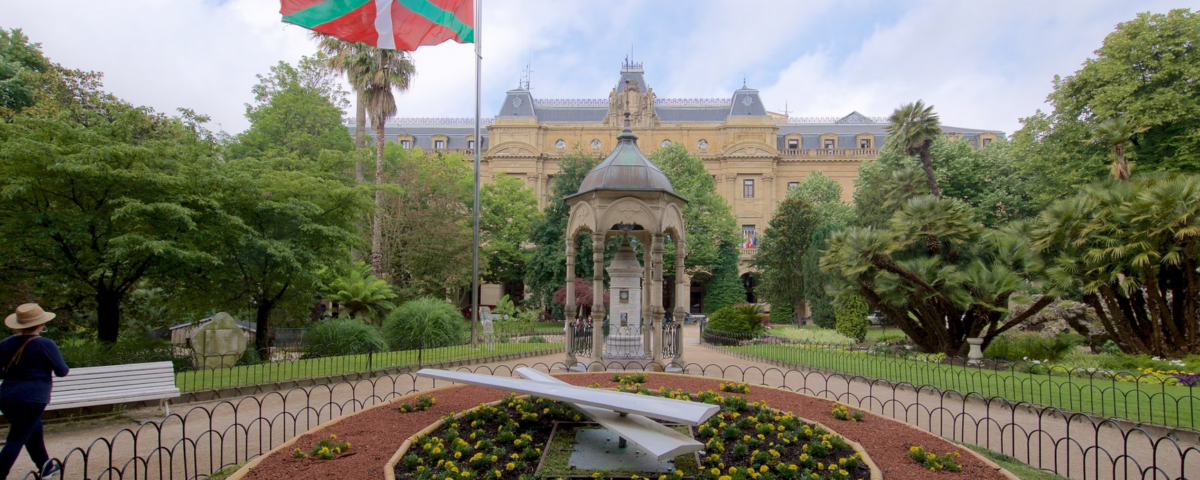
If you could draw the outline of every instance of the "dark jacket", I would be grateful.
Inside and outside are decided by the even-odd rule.
[[[52,382],[51,373],[59,377],[67,376],[69,370],[55,341],[38,336],[27,343],[19,360],[3,373],[3,382],[0,386],[0,402],[19,402],[48,404],[51,396]],[[27,335],[13,335],[0,342],[0,367],[8,366],[17,351],[31,337]]]

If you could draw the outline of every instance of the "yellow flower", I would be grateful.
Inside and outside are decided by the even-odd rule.
[[[330,434],[330,438],[333,439],[337,439],[337,438],[336,434]]]
[[[762,465],[759,470],[760,472],[764,472],[768,471],[768,467],[766,465]]]
[[[919,447],[915,446],[911,446],[909,450],[914,453],[918,452],[919,451]]]
[[[711,470],[711,474],[714,475],[718,475],[720,474],[720,470],[716,468],[712,468]]]
[[[682,478],[683,473],[681,470],[677,470],[673,473],[677,476],[681,476]]]
[[[728,471],[731,475],[737,473],[737,468],[731,466]]]
[[[515,466],[515,464],[511,462],[508,462],[505,467],[507,471],[511,471],[514,470]]]
[[[461,452],[455,452],[454,457],[456,459],[460,459],[461,457]]]

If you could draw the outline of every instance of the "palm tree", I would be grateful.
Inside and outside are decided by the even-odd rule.
[[[368,266],[359,262],[351,266],[347,274],[338,278],[329,284],[327,297],[345,307],[351,316],[361,319],[364,315],[376,323],[380,321],[386,312],[394,308],[391,300],[397,297],[390,284],[371,274]]]
[[[893,148],[902,149],[907,156],[918,155],[922,164],[932,194],[940,198],[941,194],[933,171],[929,150],[934,140],[942,134],[939,117],[933,110],[933,105],[926,106],[921,99],[916,102],[904,105],[896,109],[889,118],[890,123],[886,129],[887,136],[893,140]]]
[[[1125,117],[1114,117],[1102,121],[1095,129],[1093,133],[1097,141],[1109,146],[1113,149],[1114,162],[1111,168],[1115,179],[1122,182],[1128,182],[1131,174],[1131,168],[1125,157],[1125,146],[1133,139],[1134,135],[1148,130],[1149,126],[1142,126],[1130,121]]]
[[[378,186],[382,184],[383,165],[384,129],[386,121],[394,116],[397,112],[393,90],[406,91],[415,73],[415,68],[405,51],[375,48],[363,43],[351,43],[315,33],[313,38],[320,38],[320,49],[329,55],[331,67],[346,74],[349,82],[357,94],[356,139],[359,147],[365,146],[366,117],[375,128],[376,152],[375,196],[376,212],[373,218],[372,235],[371,273],[378,276],[382,270],[381,227],[382,191]],[[356,164],[356,179],[362,181],[364,177],[362,162]]]

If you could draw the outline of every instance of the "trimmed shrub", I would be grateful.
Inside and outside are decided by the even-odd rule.
[[[462,317],[454,306],[442,300],[426,297],[407,302],[390,314],[385,321],[382,330],[383,336],[392,348],[398,350],[445,347],[461,344],[468,334],[467,326]]]
[[[801,328],[789,327],[791,328],[778,328],[771,330],[770,335],[778,337],[794,342],[806,344],[823,345],[830,345],[849,346],[857,343],[855,339],[844,335],[835,330],[829,329],[811,327]]]
[[[857,295],[844,295],[837,298],[834,303],[836,323],[836,330],[847,337],[853,338],[860,342],[865,340],[867,332],[868,320],[867,316],[868,308],[864,299]]]
[[[752,318],[746,314],[744,307],[727,306],[718,310],[711,315],[706,328],[717,331],[742,334],[753,334],[762,331],[762,324],[757,315]]]
[[[781,325],[794,324],[795,322],[792,305],[785,302],[771,303],[771,310],[769,313],[769,319],[772,324]]]
[[[361,321],[352,319],[331,319],[315,323],[305,334],[304,343],[307,357],[320,357],[359,354],[373,351],[378,352],[387,350],[387,345],[377,328]]]
[[[1046,336],[1035,333],[1010,332],[993,339],[984,352],[985,357],[992,358],[1001,358],[1011,360],[1059,360],[1076,347],[1084,342],[1083,338],[1076,334],[1061,334],[1053,336]]]

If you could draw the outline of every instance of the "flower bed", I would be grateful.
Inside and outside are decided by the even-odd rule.
[[[473,386],[454,386],[394,399],[389,403],[338,419],[281,445],[236,472],[230,479],[273,480],[300,480],[346,478],[385,480],[385,466],[405,441],[443,419],[476,407],[483,403],[504,400],[505,392]],[[861,422],[841,421],[833,417],[835,402],[772,388],[751,385],[747,394],[716,394],[747,399],[747,410],[753,402],[763,402],[780,411],[800,414],[816,428],[822,424],[837,430],[837,434],[849,442],[858,442],[889,479],[914,480],[927,479],[932,475],[952,479],[1012,480],[1016,478],[974,453],[929,433],[899,422],[869,414]],[[674,394],[718,390],[721,379],[668,374],[648,374],[645,384],[625,388]],[[908,456],[910,447],[918,445],[937,454],[960,453],[956,460],[962,468],[962,473],[939,472],[935,474]],[[310,449],[319,441],[335,433],[354,448],[330,460],[290,458],[295,448]],[[612,373],[560,374],[562,380],[582,387],[593,383],[602,388],[616,388]],[[413,402],[423,394],[437,399],[426,411],[400,412],[399,405]],[[747,470],[740,467],[731,474],[728,461],[716,480],[752,479]],[[504,462],[500,478],[519,480],[520,476],[506,473],[508,462]],[[725,454],[731,455],[735,442],[726,444]],[[799,455],[789,451],[786,455],[798,461]],[[530,412],[535,413],[543,420],[546,413]],[[506,447],[510,461],[513,450]],[[706,442],[712,438],[700,437]]]

